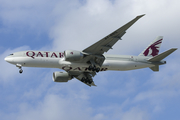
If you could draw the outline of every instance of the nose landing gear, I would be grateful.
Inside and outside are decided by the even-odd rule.
[[[20,75],[23,71],[21,68],[19,71]]]
[[[17,66],[20,70],[19,71],[20,74],[23,73],[22,66],[21,64],[16,64],[16,68]]]

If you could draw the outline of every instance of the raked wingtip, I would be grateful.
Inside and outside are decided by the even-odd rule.
[[[143,14],[138,16],[136,17],[142,17],[146,15],[147,14]]]

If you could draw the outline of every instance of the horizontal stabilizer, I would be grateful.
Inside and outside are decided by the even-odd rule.
[[[156,72],[159,71],[159,65],[157,65],[153,67],[150,67],[151,70]]]
[[[149,59],[148,61],[153,62],[161,61],[162,60],[176,50],[177,50],[177,48],[173,48],[171,49],[166,51],[160,54],[155,56],[155,57]]]

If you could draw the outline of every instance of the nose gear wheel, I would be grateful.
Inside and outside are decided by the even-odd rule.
[[[20,74],[24,72],[23,71],[21,68],[19,71]]]
[[[19,71],[20,74],[23,73],[22,66],[21,64],[16,64],[16,68],[17,66],[20,70]]]

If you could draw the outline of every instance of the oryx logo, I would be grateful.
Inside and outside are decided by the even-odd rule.
[[[158,55],[160,46],[162,42],[162,39],[161,39],[157,41],[151,45],[145,50],[143,54],[145,55],[143,56],[153,56],[153,57],[157,55]]]
[[[73,55],[73,52],[71,52],[69,53]]]

